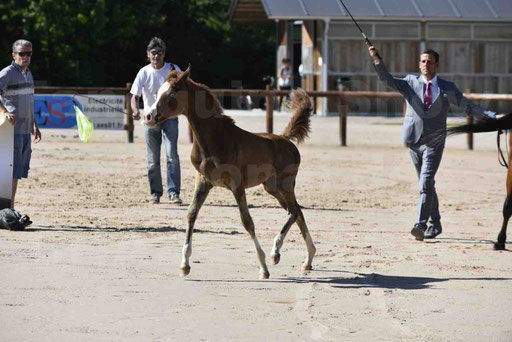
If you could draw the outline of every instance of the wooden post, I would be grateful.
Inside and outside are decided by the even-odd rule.
[[[193,132],[191,128],[190,123],[188,123],[188,127],[189,141],[191,143],[193,143]]]
[[[341,146],[347,146],[346,142],[347,124],[347,109],[348,105],[345,97],[343,93],[344,91],[344,86],[341,86],[339,92],[339,99],[340,107],[339,120],[340,138]]]
[[[508,154],[507,159],[508,157],[508,164],[510,168],[512,157],[512,134],[510,134],[511,132],[509,130],[508,138],[508,142],[507,140],[508,146]]]
[[[274,99],[272,95],[268,95],[267,97],[266,95],[266,121],[267,133],[273,133],[273,109]],[[266,90],[269,91],[270,89],[270,85],[266,85]]]
[[[467,142],[468,148],[469,150],[473,150],[474,145],[473,134],[472,132],[468,133],[467,134]],[[466,115],[466,120],[468,125],[474,124],[473,123],[473,116],[471,115]],[[467,94],[471,93],[471,89],[469,88],[465,90]]]
[[[403,118],[404,120],[406,115],[407,109],[407,103],[405,99],[404,98],[403,109]],[[408,144],[406,143],[404,143],[404,146],[408,148]]]
[[[130,91],[132,84],[130,83],[126,83],[127,92],[125,96],[125,104],[126,112],[124,118],[124,128],[127,132],[127,137],[128,143],[133,143],[134,141],[134,127],[132,114],[133,112],[131,106],[131,95]]]

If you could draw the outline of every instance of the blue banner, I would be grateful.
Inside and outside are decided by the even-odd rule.
[[[74,105],[77,105],[83,111],[83,106],[77,99],[72,96],[60,95],[34,95],[34,116],[39,128],[72,128],[77,126]]]

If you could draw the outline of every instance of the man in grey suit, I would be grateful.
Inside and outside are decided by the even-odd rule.
[[[446,129],[447,115],[451,105],[455,105],[464,109],[468,115],[484,115],[494,119],[497,114],[491,111],[487,111],[472,103],[461,93],[453,82],[445,81],[436,75],[439,65],[439,54],[433,50],[427,50],[421,53],[419,64],[421,75],[408,75],[404,78],[395,78],[388,72],[377,51],[373,46],[369,46],[369,51],[380,80],[388,86],[400,92],[405,98],[407,105],[406,114],[404,118],[402,133],[402,139],[407,145],[419,178],[419,200],[417,221],[411,231],[416,240],[431,239],[441,234],[442,229],[438,198],[435,188],[435,175],[439,167],[446,141],[429,142],[427,137],[437,131]],[[430,219],[430,226],[426,226]]]

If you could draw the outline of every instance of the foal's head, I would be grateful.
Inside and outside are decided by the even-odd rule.
[[[157,99],[146,114],[144,115],[145,122],[150,128],[168,119],[176,117],[180,114],[185,113],[188,105],[187,92],[187,88],[186,83],[190,75],[190,64],[185,72],[181,72],[174,70],[168,73],[165,81],[158,90]]]

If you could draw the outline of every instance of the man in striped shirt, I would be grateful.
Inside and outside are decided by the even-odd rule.
[[[22,178],[27,178],[29,169],[31,154],[31,142],[30,133],[35,134],[34,142],[37,143],[41,140],[41,135],[34,117],[34,83],[32,75],[29,69],[32,53],[32,45],[29,41],[20,39],[14,42],[12,48],[13,63],[0,71],[0,113],[4,114],[14,127],[13,179],[12,206],[14,208],[14,203],[18,180]]]

